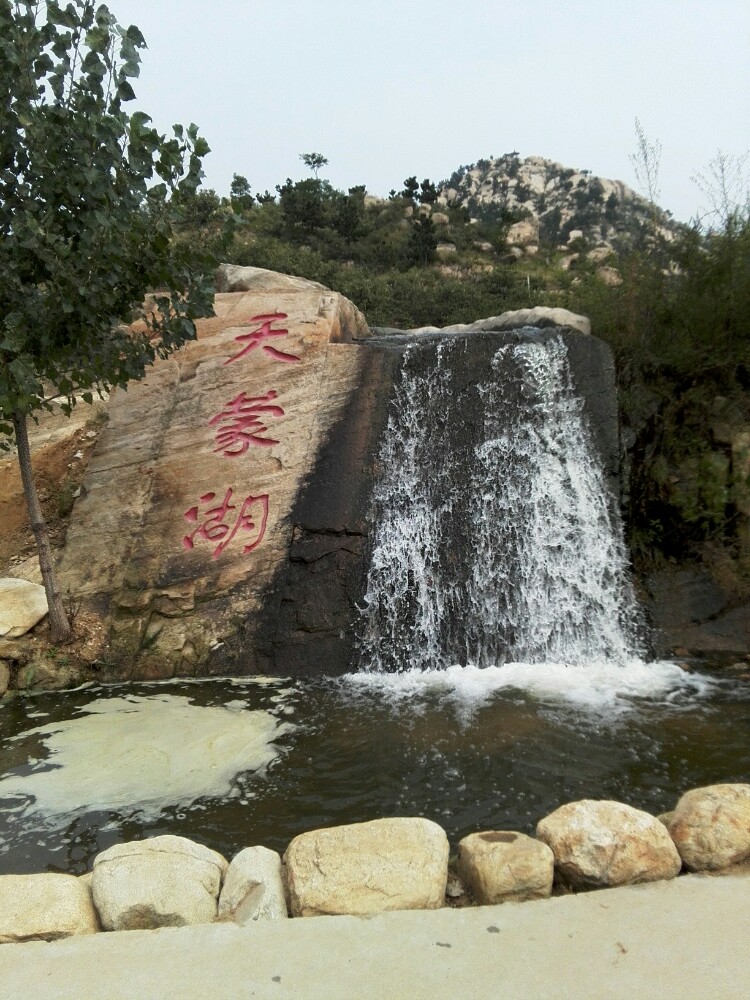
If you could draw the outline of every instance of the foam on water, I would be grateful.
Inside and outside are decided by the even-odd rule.
[[[27,759],[35,769],[29,774],[8,774],[0,780],[0,799],[17,800],[16,810],[24,815],[61,816],[109,809],[153,819],[166,807],[189,804],[202,797],[229,795],[237,773],[264,770],[279,753],[272,741],[292,729],[289,723],[280,723],[270,712],[246,709],[240,701],[220,707],[199,707],[183,696],[161,694],[153,696],[130,696],[102,699],[83,706],[76,718],[32,728],[8,740],[11,745],[41,739],[46,755],[44,760]]]
[[[408,702],[413,706],[416,699],[433,696],[452,704],[461,712],[471,712],[501,696],[522,692],[543,703],[562,705],[610,717],[627,714],[646,702],[659,704],[665,709],[674,710],[697,697],[704,697],[716,688],[717,682],[707,676],[686,671],[674,663],[666,661],[645,662],[635,658],[624,664],[606,661],[572,664],[548,662],[538,663],[517,662],[481,667],[474,664],[456,664],[444,669],[429,669],[390,673],[365,671],[345,676],[344,683],[353,691],[376,693],[395,704]]]

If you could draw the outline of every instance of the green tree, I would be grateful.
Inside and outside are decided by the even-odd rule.
[[[328,165],[329,161],[326,157],[319,153],[313,152],[300,154],[300,158],[308,168],[312,170],[315,178],[317,179],[319,171],[322,167]]]
[[[195,127],[175,126],[171,139],[157,133],[144,112],[126,113],[123,106],[135,96],[130,81],[138,75],[143,38],[137,27],[121,28],[107,8],[86,0],[73,0],[65,6],[21,0],[0,0],[0,307],[0,432],[15,436],[23,484],[48,599],[52,641],[66,641],[71,631],[56,581],[48,534],[35,488],[27,432],[27,419],[57,399],[68,414],[79,398],[90,404],[94,395],[143,377],[148,366],[195,336],[195,318],[211,313],[212,289],[206,259],[197,260],[190,241],[173,239],[173,224],[183,201],[195,193],[202,176],[201,159],[209,150]],[[124,324],[139,317],[145,321],[140,335]],[[151,307],[143,311],[147,291],[156,290]]]
[[[254,198],[252,194],[250,185],[246,177],[235,173],[232,178],[230,189],[230,200],[234,211],[245,211],[250,209],[254,202]]]
[[[434,259],[438,241],[434,224],[429,217],[419,217],[412,220],[410,231],[407,255],[409,262],[420,265],[428,264]]]
[[[420,186],[415,175],[404,180],[404,187],[402,191],[402,197],[412,201],[416,198]]]
[[[425,178],[421,183],[421,189],[419,195],[419,200],[421,204],[434,204],[437,200],[439,193],[434,183],[427,178]]]

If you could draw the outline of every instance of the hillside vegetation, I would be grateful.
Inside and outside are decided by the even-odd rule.
[[[371,198],[362,186],[340,191],[316,176],[325,158],[309,163],[315,176],[278,185],[274,194],[253,195],[246,178],[235,175],[229,200],[202,190],[184,205],[183,238],[200,241],[223,261],[278,270],[316,280],[346,295],[364,312],[371,326],[407,328],[465,322],[532,305],[560,306],[590,316],[594,333],[611,344],[616,358],[626,479],[624,494],[627,527],[635,564],[643,572],[665,560],[702,560],[726,588],[740,595],[750,590],[750,220],[748,205],[724,208],[713,228],[677,225],[656,206],[623,185],[535,157],[522,160],[512,153],[461,168],[442,184],[410,177],[386,199]]]

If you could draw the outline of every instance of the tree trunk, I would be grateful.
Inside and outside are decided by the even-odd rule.
[[[26,503],[31,526],[36,542],[43,581],[48,603],[50,627],[50,637],[53,643],[63,643],[71,638],[72,630],[65,610],[57,581],[47,527],[42,512],[36,488],[31,461],[26,415],[14,411],[12,417],[18,453],[18,458]]]

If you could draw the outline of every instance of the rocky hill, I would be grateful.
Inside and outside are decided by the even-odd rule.
[[[656,208],[622,182],[596,177],[590,171],[567,168],[556,162],[535,155],[521,159],[516,151],[497,158],[481,159],[474,164],[460,167],[441,186],[438,201],[443,205],[465,208],[471,217],[485,223],[511,223],[510,243],[566,245],[581,237],[592,246],[607,246],[617,249],[628,247],[646,222],[656,221],[663,234],[669,237],[675,227],[668,213]]]

